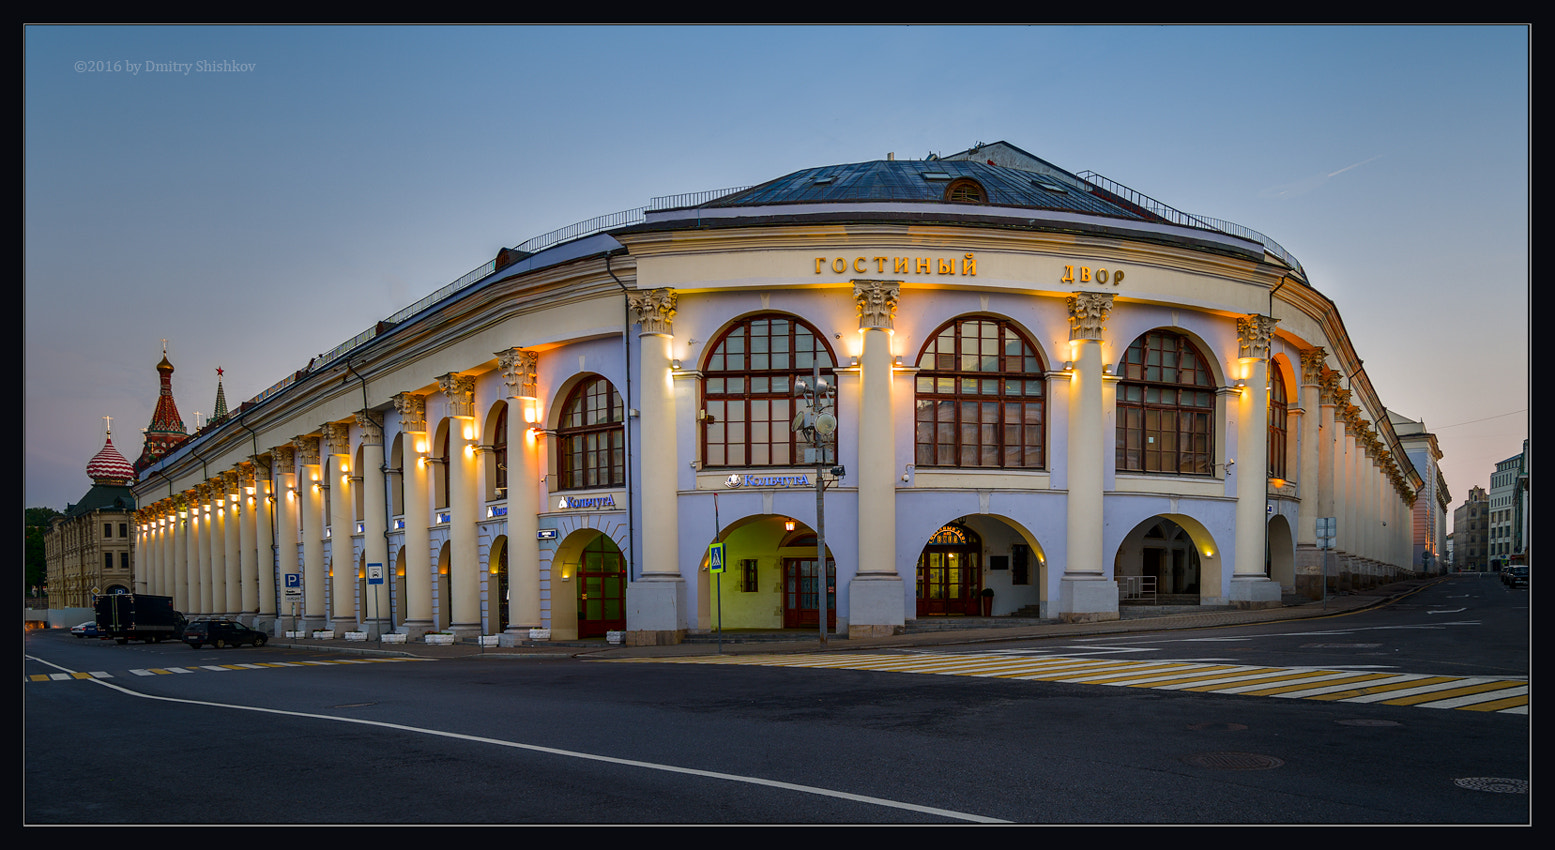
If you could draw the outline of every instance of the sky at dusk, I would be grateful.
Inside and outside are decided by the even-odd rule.
[[[752,185],[810,166],[961,152],[978,142],[1007,141],[1071,172],[1090,170],[1183,211],[1232,221],[1271,236],[1299,259],[1315,287],[1334,302],[1383,404],[1437,434],[1454,507],[1489,480],[1496,462],[1518,453],[1528,432],[1530,30],[1521,26],[1353,27],[222,27],[32,26],[25,28],[24,295],[25,505],[63,509],[90,489],[85,465],[102,446],[107,415],[118,451],[134,461],[155,405],[164,338],[179,409],[190,431],[213,410],[219,368],[232,409],[324,352],[528,238],[667,195]]]

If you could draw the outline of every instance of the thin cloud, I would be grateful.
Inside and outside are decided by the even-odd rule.
[[[1259,197],[1281,198],[1298,196],[1313,191],[1332,178],[1351,170],[1380,159],[1383,155],[1377,155],[1325,174],[1312,176],[1296,182],[1268,188],[1260,191]]]

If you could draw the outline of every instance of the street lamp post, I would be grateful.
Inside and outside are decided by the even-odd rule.
[[[801,400],[800,407],[791,427],[807,444],[806,461],[815,465],[816,472],[817,538],[817,581],[819,640],[824,647],[828,642],[827,624],[830,607],[824,521],[824,473],[835,460],[833,448],[836,426],[834,385],[819,375],[819,362],[812,362],[813,372],[810,380],[796,380],[795,393]],[[842,466],[832,466],[831,471],[839,477],[843,474]]]

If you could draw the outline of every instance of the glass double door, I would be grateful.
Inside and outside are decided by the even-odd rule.
[[[921,616],[950,615],[964,615],[975,616],[980,614],[981,572],[978,553],[975,549],[929,547],[920,556],[917,572],[917,613]]]
[[[784,562],[785,569],[783,619],[784,628],[819,628],[820,590],[818,563],[817,559],[787,558]],[[826,573],[827,605],[827,630],[835,629],[836,621],[836,580],[835,561],[828,560]]]
[[[609,631],[626,629],[625,596],[627,581],[626,565],[620,551],[609,537],[598,535],[583,551],[577,577],[577,625],[580,638],[603,636]]]

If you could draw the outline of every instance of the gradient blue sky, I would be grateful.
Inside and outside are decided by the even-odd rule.
[[[1315,286],[1335,302],[1384,404],[1437,432],[1455,505],[1527,436],[1529,293],[1529,30],[1523,27],[206,27],[29,26],[25,35],[25,505],[63,508],[90,488],[84,465],[103,446],[103,416],[112,416],[115,447],[133,461],[157,397],[161,339],[167,338],[178,405],[189,427],[212,411],[219,365],[232,408],[369,326],[529,237],[665,195],[755,184],[809,166],[962,151],[977,142],[1005,140],[1072,172],[1092,170],[1181,210],[1234,221],[1269,235],[1300,259]],[[148,64],[226,62],[253,65],[231,72],[153,70]]]

